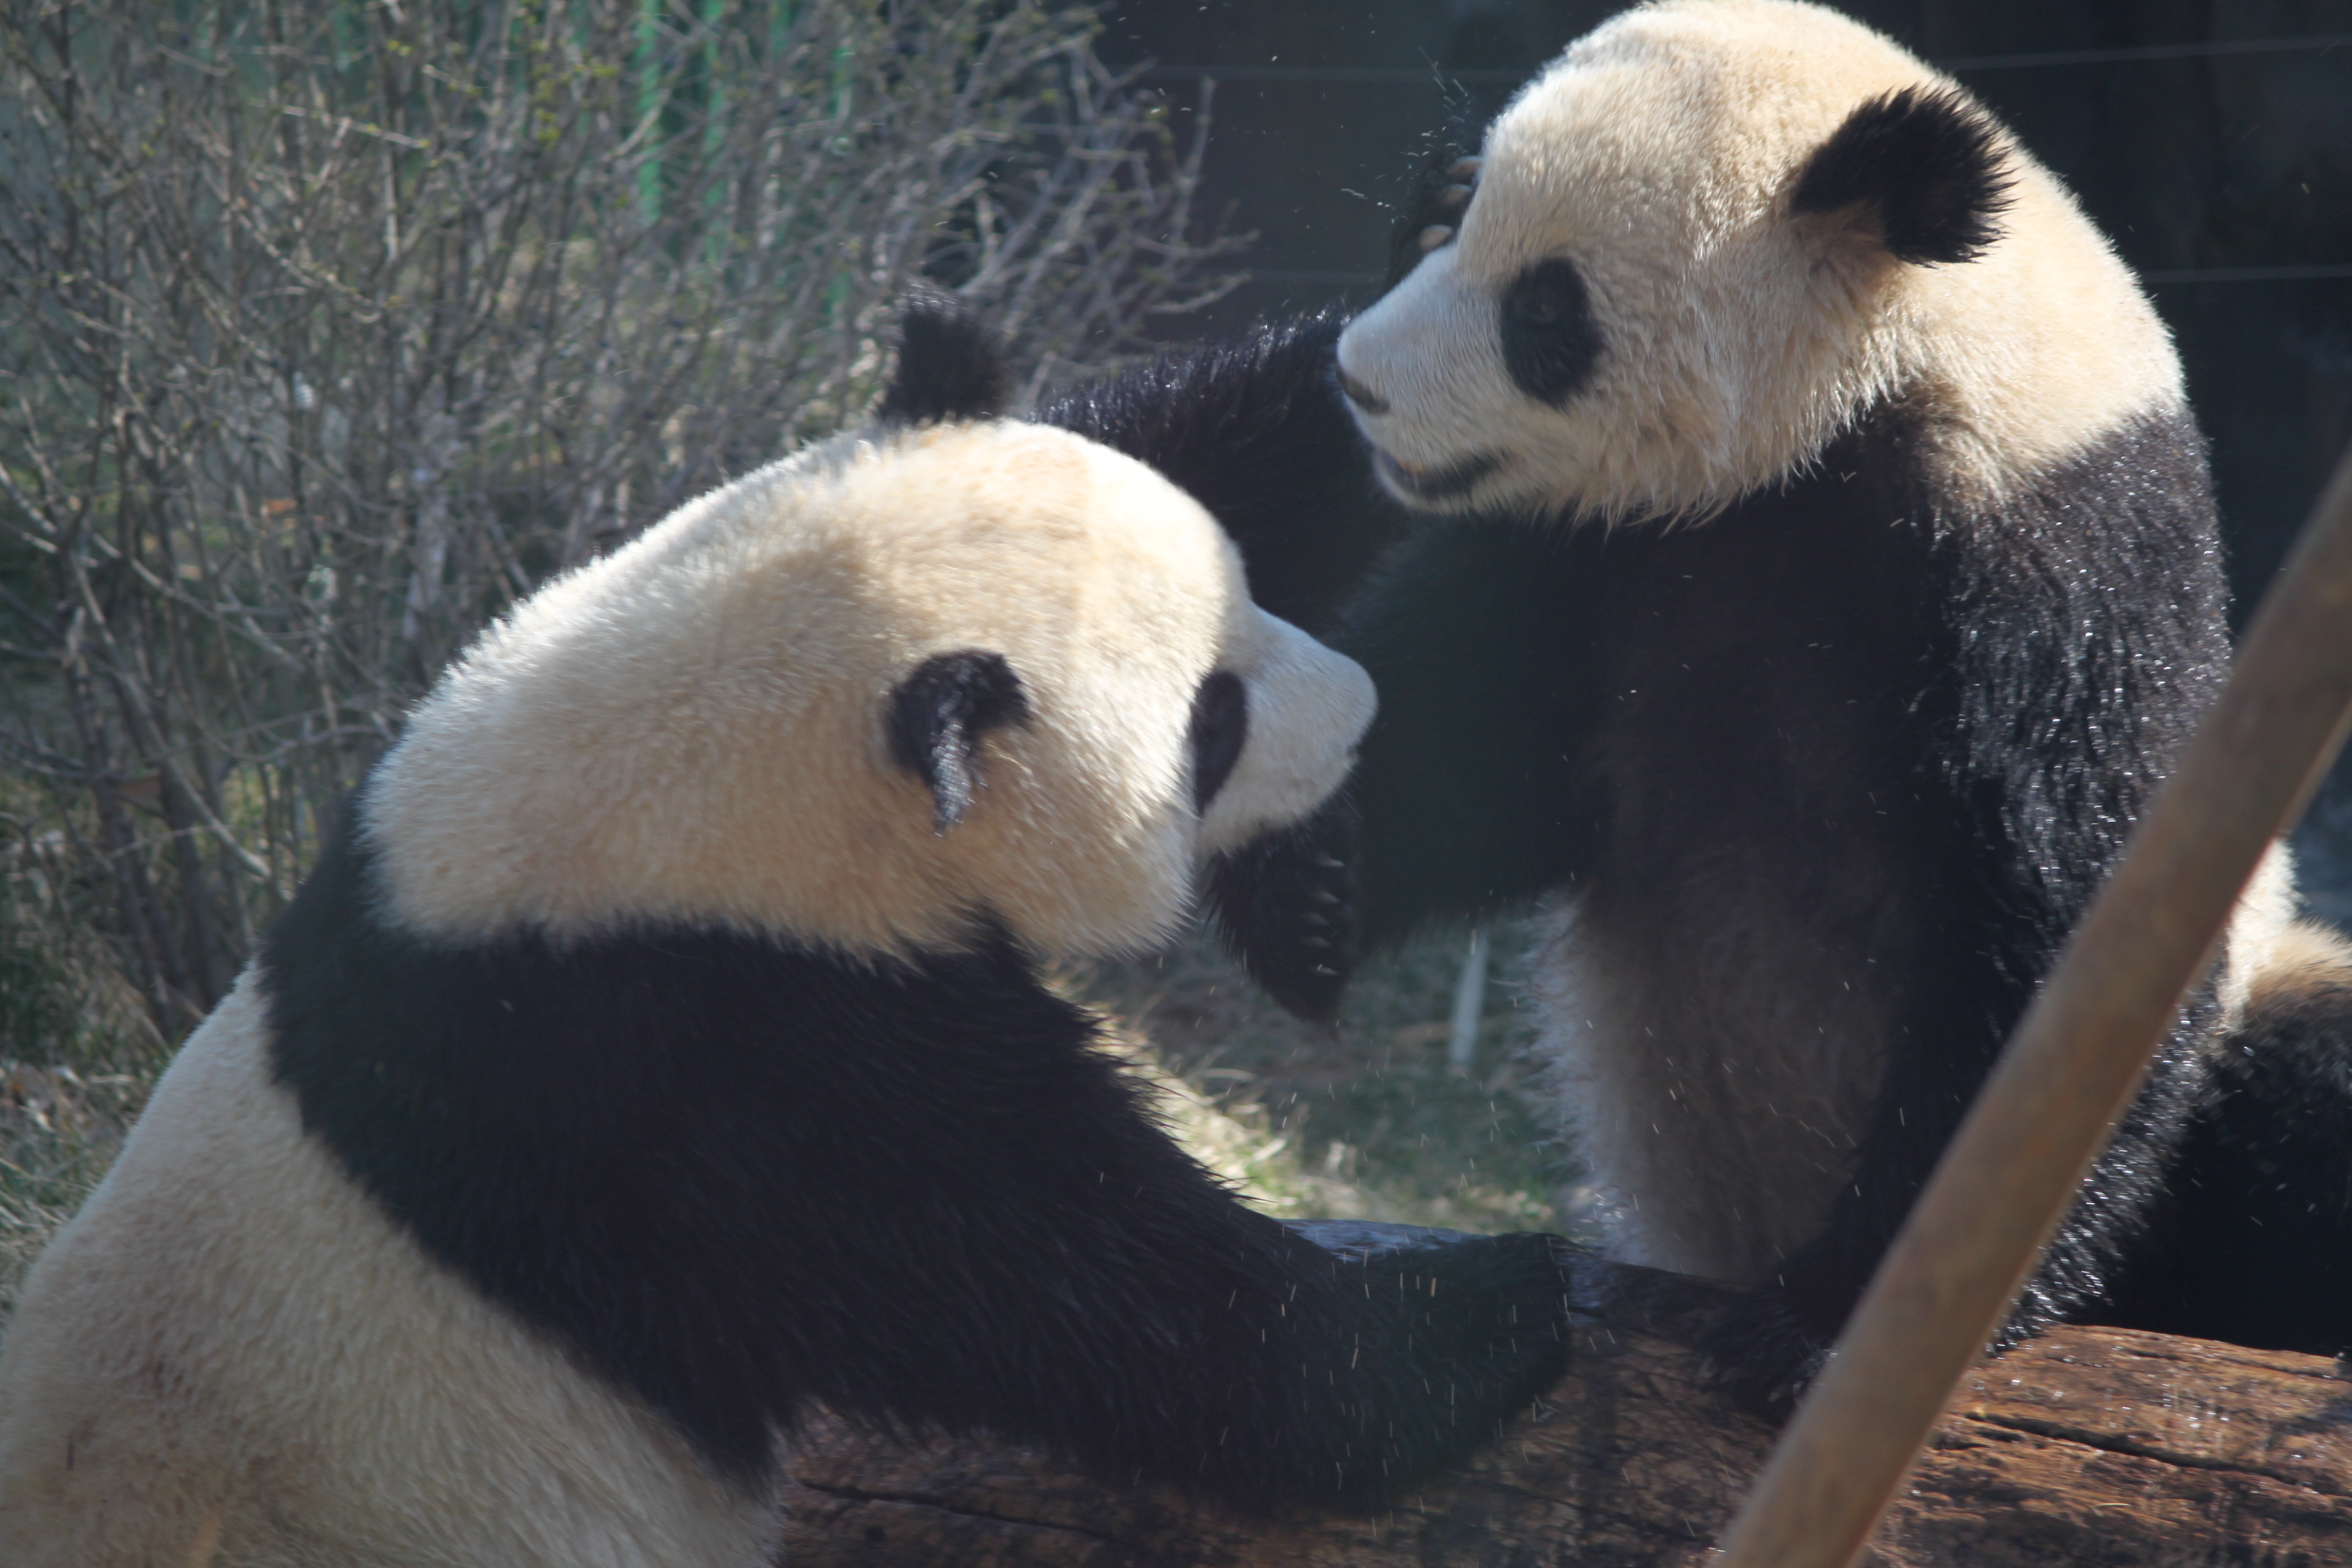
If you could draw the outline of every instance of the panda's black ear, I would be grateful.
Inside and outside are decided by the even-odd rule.
[[[962,819],[981,786],[980,747],[982,733],[992,726],[1025,725],[1032,711],[1020,679],[1001,653],[971,649],[938,654],[923,661],[892,693],[887,728],[893,758],[929,785],[934,800],[935,832],[943,834]]]
[[[881,424],[904,426],[991,418],[1002,414],[1011,398],[1011,376],[1003,345],[994,333],[968,305],[954,296],[934,289],[918,288],[908,295],[900,309],[898,361],[875,416]]]
[[[1970,261],[2000,237],[2000,215],[2009,205],[2010,181],[1996,125],[1979,107],[1958,90],[1906,88],[1864,102],[1812,155],[1797,182],[1791,203],[1791,214],[1853,215],[1884,249],[1898,260],[1917,265]]]

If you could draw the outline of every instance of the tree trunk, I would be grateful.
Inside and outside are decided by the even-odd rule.
[[[821,1418],[796,1443],[786,1489],[785,1562],[792,1567],[1151,1568],[1226,1563],[1325,1568],[1454,1564],[1685,1565],[1701,1563],[1770,1444],[1771,1431],[1708,1392],[1692,1342],[1725,1295],[1696,1280],[1597,1261],[1576,1265],[1577,1351],[1572,1371],[1537,1407],[1456,1475],[1378,1516],[1244,1517],[1171,1490],[1106,1488],[1011,1447],[942,1442],[905,1447]],[[1884,1568],[2015,1568],[2034,1565],[2316,1565],[2352,1562],[2352,1388],[2326,1360],[2113,1329],[2066,1327],[1981,1366],[1958,1395],[1866,1560]]]

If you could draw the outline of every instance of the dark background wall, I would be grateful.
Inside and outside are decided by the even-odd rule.
[[[2196,406],[2211,442],[2241,615],[2273,573],[2336,456],[2352,439],[2352,0],[1847,0],[1841,7],[1958,76],[2070,184],[2148,286],[2181,347]],[[1255,315],[1370,298],[1385,252],[1389,211],[1420,136],[1445,118],[1449,94],[1482,126],[1526,79],[1574,37],[1623,7],[1617,0],[1114,0],[1101,52],[1114,63],[1151,65],[1147,77],[1190,127],[1205,78],[1214,82],[1201,210],[1257,237],[1246,257],[1253,279],[1202,316],[1169,322],[1170,335],[1187,336]],[[2352,916],[2352,766],[2330,788],[2342,913]]]

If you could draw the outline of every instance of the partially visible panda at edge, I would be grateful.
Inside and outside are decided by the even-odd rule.
[[[1673,0],[1624,13],[1574,45],[1497,118],[1477,159],[1431,158],[1387,293],[1358,319],[1293,322],[1083,392],[1042,416],[1152,460],[1202,498],[1242,543],[1260,602],[1330,636],[1372,671],[1381,700],[1344,809],[1252,867],[1260,973],[1306,1012],[1328,1012],[1348,965],[1298,921],[1317,860],[1354,859],[1366,941],[1545,899],[1552,930],[1537,962],[1542,1042],[1576,1148],[1613,1205],[1613,1255],[1750,1287],[1710,1342],[1729,1386],[1760,1409],[1783,1410],[1816,1366],[2011,1027],[2225,672],[2225,589],[2207,463],[2169,338],[2132,276],[2064,191],[1963,89],[1850,18],[1788,0]],[[2284,849],[2242,901],[2218,974],[2197,990],[2025,1293],[2003,1343],[2060,1319],[2109,1321],[2326,1353],[2352,1344],[2352,946],[2296,914]],[[1335,379],[1387,495],[1449,521],[1412,525],[1369,488],[1326,379]]]
[[[813,1400],[859,1421],[1036,1440],[1120,1482],[1168,1481],[1246,1502],[1368,1502],[1461,1457],[1562,1370],[1562,1279],[1549,1237],[1487,1237],[1343,1260],[1252,1211],[1173,1145],[1098,1040],[1097,1020],[1041,984],[1036,964],[1164,942],[1207,863],[1313,812],[1344,775],[1373,702],[1362,671],[1250,603],[1235,551],[1201,508],[1140,464],[1062,432],[986,419],[1003,378],[967,322],[919,310],[882,426],[820,446],[688,505],[623,549],[549,585],[482,636],[420,706],[237,988],[179,1053],[104,1184],[33,1269],[0,1360],[0,1559],[15,1568],[162,1564],[747,1568],[768,1560],[777,1440]]]

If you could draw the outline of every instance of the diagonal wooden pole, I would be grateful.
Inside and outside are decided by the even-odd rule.
[[[2352,722],[2352,453],[2347,453],[2243,641],[2222,696],[2199,729],[2017,1030],[1726,1536],[1714,1568],[1846,1568],[1858,1554],[1958,1383],[1979,1356],[2131,1096],[2187,991],[2211,961],[2234,904],[2268,846],[2299,814]]]

